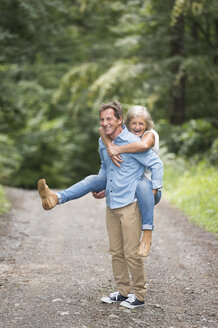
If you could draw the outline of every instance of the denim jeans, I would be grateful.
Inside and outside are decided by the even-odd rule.
[[[142,221],[142,230],[153,230],[154,228],[153,219],[154,209],[154,205],[155,205],[160,202],[161,196],[161,190],[158,190],[156,195],[155,198],[152,189],[152,183],[149,179],[145,178],[144,178],[138,182],[136,191],[136,195],[141,215]]]
[[[90,192],[98,192],[105,189],[106,187],[106,183],[107,179],[104,177],[96,175],[91,175],[89,176],[88,176],[84,179],[73,185],[67,189],[63,191],[57,193],[58,200],[59,204],[67,202],[71,200],[79,198],[85,195]]]
[[[161,197],[161,192],[159,189],[155,198],[152,191],[152,182],[148,179],[144,178],[138,182],[136,192],[136,196],[137,198],[142,220],[142,230],[153,230],[154,227],[153,222],[153,218],[154,206],[160,201]],[[59,204],[67,202],[71,200],[79,198],[85,195],[90,192],[98,192],[106,188],[106,178],[101,176],[95,175],[90,175],[84,179],[65,190],[57,193],[58,200]]]

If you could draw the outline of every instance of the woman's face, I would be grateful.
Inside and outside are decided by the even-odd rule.
[[[132,117],[129,122],[129,131],[131,132],[140,138],[141,138],[144,133],[146,129],[146,124],[145,120],[143,116],[138,116],[140,117]]]

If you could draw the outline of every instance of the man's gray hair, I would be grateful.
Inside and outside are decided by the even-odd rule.
[[[124,123],[127,127],[129,130],[129,123],[131,119],[131,118],[136,117],[144,117],[144,118],[146,125],[146,130],[149,130],[155,127],[154,123],[149,112],[146,107],[135,105],[128,109],[125,119]]]
[[[123,118],[123,112],[122,105],[117,101],[113,101],[111,102],[104,104],[106,103],[101,104],[99,111],[99,116],[101,112],[109,108],[112,108],[114,110],[114,114],[117,119]]]

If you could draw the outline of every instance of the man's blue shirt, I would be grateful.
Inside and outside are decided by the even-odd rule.
[[[106,192],[106,203],[109,208],[114,209],[126,206],[134,202],[137,183],[142,177],[146,166],[151,172],[151,176],[153,189],[158,189],[162,187],[163,169],[163,165],[160,159],[151,149],[145,152],[135,153],[125,153],[121,154],[122,159],[121,168],[117,167],[112,161],[108,155],[105,146],[100,137],[99,142],[99,148],[101,160],[101,167],[98,175],[107,177]],[[114,143],[119,146],[127,144],[132,142],[136,142],[140,140],[139,138],[127,130],[127,128],[123,125],[123,131],[115,138]]]

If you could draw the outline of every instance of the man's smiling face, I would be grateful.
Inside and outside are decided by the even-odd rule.
[[[100,124],[105,134],[106,135],[110,137],[111,139],[115,139],[117,135],[121,133],[122,129],[122,116],[121,118],[117,118],[114,114],[114,110],[113,108],[109,108],[104,110],[100,113]]]
[[[131,132],[140,138],[142,137],[146,129],[146,124],[145,120],[143,116],[138,116],[140,117],[132,117],[129,122],[129,131]]]

